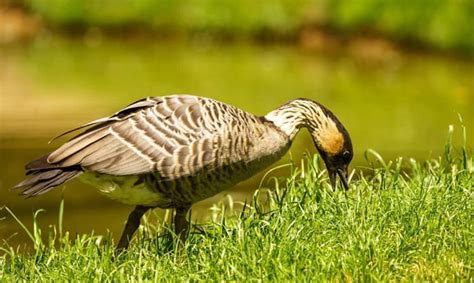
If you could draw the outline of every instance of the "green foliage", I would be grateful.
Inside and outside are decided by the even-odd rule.
[[[277,32],[285,33],[294,30],[302,17],[300,8],[298,4],[305,4],[302,0],[293,1],[289,0],[273,1],[254,1],[250,0],[238,1],[205,0],[197,2],[188,0],[179,2],[167,0],[160,1],[150,0],[122,0],[118,1],[110,0],[97,1],[93,0],[29,0],[31,9],[44,17],[47,21],[60,26],[84,25],[110,27],[134,24],[142,25],[159,30],[175,29],[186,31],[201,31],[235,33],[252,33],[267,29]]]
[[[452,1],[438,0],[434,1],[420,0],[411,1],[383,0],[361,0],[357,1],[343,0],[333,0],[328,2],[328,11],[331,11],[328,16],[327,22],[331,25],[340,29],[351,31],[363,29],[368,29],[392,36],[396,39],[407,39],[425,43],[442,48],[455,48],[468,51],[474,49],[474,19],[474,2],[468,0]]]
[[[474,257],[472,246],[474,167],[472,153],[464,147],[459,155],[449,144],[444,157],[424,162],[398,160],[386,163],[375,151],[369,151],[366,156],[371,169],[366,173],[352,173],[351,189],[347,192],[331,190],[317,157],[307,159],[300,168],[295,168],[291,177],[282,182],[272,178],[267,184],[270,189],[262,187],[255,195],[254,201],[235,217],[223,217],[224,209],[214,209],[213,222],[196,229],[191,235],[183,250],[178,249],[167,225],[161,225],[155,229],[146,220],[129,251],[112,261],[113,245],[109,239],[92,235],[81,235],[71,242],[68,234],[60,235],[53,228],[47,243],[37,243],[40,231],[29,232],[36,246],[34,255],[25,255],[4,244],[4,254],[0,259],[0,281],[20,280],[61,281],[71,279],[78,281],[131,281],[163,279],[177,281],[193,280],[232,281],[261,280],[270,281],[290,281],[352,280],[365,281],[434,280],[445,281],[470,280],[473,276],[472,264]]]
[[[474,49],[474,2],[469,0],[446,1],[438,0],[434,1],[420,0],[404,1],[388,0],[273,0],[255,1],[249,0],[235,1],[227,0],[177,1],[163,0],[159,1],[148,0],[27,0],[30,9],[41,16],[48,22],[61,27],[74,26],[96,26],[105,28],[137,25],[163,32],[171,31],[221,33],[231,35],[260,35],[268,30],[271,34],[291,36],[298,32],[302,27],[315,24],[331,27],[344,32],[367,31],[377,32],[396,39],[420,42],[444,49],[455,49],[471,53]]]

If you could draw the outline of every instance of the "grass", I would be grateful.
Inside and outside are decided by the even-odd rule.
[[[261,280],[268,281],[403,281],[473,281],[473,215],[474,159],[466,145],[456,151],[449,140],[443,157],[423,162],[399,159],[387,163],[374,151],[367,151],[368,168],[352,173],[351,189],[347,192],[331,190],[317,156],[305,160],[287,180],[268,179],[256,194],[252,203],[232,217],[223,217],[224,205],[213,210],[213,221],[200,227],[202,231],[192,233],[183,251],[176,251],[174,239],[166,224],[155,226],[147,220],[141,227],[140,232],[127,253],[112,262],[113,244],[108,237],[93,235],[79,235],[72,241],[70,234],[61,231],[61,221],[58,227],[52,227],[47,241],[41,240],[41,232],[36,228],[29,234],[36,248],[33,255],[22,254],[18,249],[4,244],[4,255],[0,257],[0,281],[62,281],[66,280],[85,281],[126,281],[153,280],[192,281],[196,280],[231,281]]]

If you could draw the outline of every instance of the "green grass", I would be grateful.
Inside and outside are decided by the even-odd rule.
[[[59,227],[50,229],[48,241],[43,241],[37,228],[29,232],[36,251],[29,256],[4,243],[4,255],[0,257],[0,282],[17,280],[62,281],[66,280],[85,281],[171,280],[176,281],[192,280],[233,281],[259,280],[270,281],[351,281],[406,280],[473,281],[473,213],[474,162],[472,153],[464,147],[455,150],[448,141],[444,156],[424,162],[398,159],[387,163],[375,152],[367,151],[368,167],[353,173],[350,192],[333,191],[329,188],[326,176],[317,157],[309,158],[285,180],[269,179],[256,194],[253,202],[235,216],[223,218],[223,207],[213,210],[213,221],[200,227],[202,231],[191,234],[184,250],[180,252],[173,248],[174,241],[166,225],[155,226],[147,220],[128,252],[112,262],[113,245],[108,237],[93,235],[80,235],[74,238]]]

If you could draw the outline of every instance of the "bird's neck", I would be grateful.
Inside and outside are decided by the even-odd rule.
[[[319,104],[312,101],[301,99],[291,101],[284,105],[272,111],[265,116],[266,119],[271,122],[289,137],[292,141],[302,127],[306,127],[309,131],[318,147],[328,152],[337,152],[341,147],[344,139],[336,124],[338,123],[333,116],[329,114],[329,111]]]
[[[292,141],[296,135],[301,128],[307,126],[307,116],[303,109],[290,104],[286,104],[272,111],[265,115],[265,119],[271,122],[278,128],[287,135]]]

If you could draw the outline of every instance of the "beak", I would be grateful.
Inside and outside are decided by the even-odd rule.
[[[342,168],[328,169],[329,175],[331,185],[334,190],[336,189],[336,174],[340,177],[342,185],[346,191],[349,189],[347,177],[348,173],[347,172],[347,167]]]
[[[348,176],[347,167],[343,168],[345,169],[338,169],[337,172],[341,180],[343,186],[346,191],[349,189],[347,177]]]

